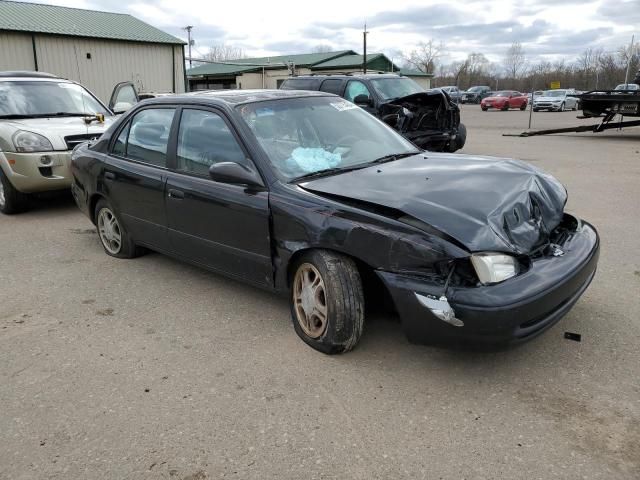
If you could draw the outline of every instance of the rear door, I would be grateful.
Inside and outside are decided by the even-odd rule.
[[[176,109],[172,106],[153,106],[138,111],[124,124],[116,135],[103,169],[102,179],[104,192],[120,217],[126,228],[137,242],[160,249],[167,249],[168,243],[166,232],[166,216],[164,194],[168,161],[168,146]]]
[[[264,190],[250,189],[245,186],[215,182],[209,176],[209,167],[216,162],[252,163],[233,128],[222,111],[201,107],[186,107],[181,110],[177,136],[175,160],[168,174],[166,189],[168,232],[172,250],[186,259],[260,285],[272,285],[272,272],[269,227],[268,191]]]

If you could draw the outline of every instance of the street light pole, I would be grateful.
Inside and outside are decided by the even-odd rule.
[[[194,26],[187,26],[183,29],[186,30],[188,35],[188,42],[189,62],[189,67],[191,70],[192,66],[192,50],[191,52],[192,46],[191,31],[193,27]]]
[[[366,74],[367,72],[367,34],[369,33],[367,30],[366,23],[366,21],[364,25],[363,38],[363,73]]]

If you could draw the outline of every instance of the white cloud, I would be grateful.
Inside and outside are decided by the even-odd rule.
[[[206,51],[207,45],[226,43],[242,46],[249,55],[256,56],[299,52],[288,49],[310,48],[321,43],[337,49],[362,50],[362,25],[367,20],[370,33],[368,38],[370,51],[408,52],[419,42],[433,38],[447,44],[448,60],[463,58],[472,51],[484,52],[490,59],[497,60],[512,41],[519,41],[533,54],[549,57],[574,55],[588,46],[616,49],[638,26],[637,21],[640,14],[640,0],[620,0],[614,9],[610,0],[441,0],[425,5],[424,1],[402,0],[375,0],[348,2],[341,0],[322,0],[320,9],[314,4],[288,0],[273,2],[250,0],[239,2],[217,2],[198,0],[138,0],[128,5],[116,0],[39,0],[54,4],[129,13],[174,35],[184,37],[183,26],[194,25],[193,33],[196,43],[196,53]],[[622,4],[631,15],[620,15],[618,9]]]

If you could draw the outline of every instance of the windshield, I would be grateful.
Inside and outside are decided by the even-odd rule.
[[[565,91],[563,90],[550,90],[543,92],[542,96],[549,97],[564,97],[565,95]]]
[[[492,96],[499,97],[508,97],[513,93],[509,91],[501,91],[496,93]]]
[[[483,87],[472,87],[470,88],[469,88],[468,92],[476,93],[477,92],[481,92]]]
[[[384,156],[420,153],[417,148],[385,124],[352,103],[336,97],[306,97],[300,98],[274,100],[243,105],[237,107],[244,121],[252,131],[277,172],[288,181],[326,170],[337,171],[365,165]]]
[[[0,116],[53,116],[63,114],[94,115],[98,113],[111,115],[86,89],[76,84],[64,82],[43,81],[7,81],[0,83]]]
[[[400,77],[398,78],[386,78],[372,79],[371,83],[378,94],[384,101],[407,96],[415,93],[424,92],[424,89],[414,81],[405,77]]]

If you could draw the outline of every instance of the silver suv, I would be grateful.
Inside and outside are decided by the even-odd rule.
[[[99,137],[115,118],[112,112],[90,92],[79,84],[44,73],[32,72],[0,72],[0,212],[7,214],[17,213],[27,208],[30,193],[64,189],[70,188],[71,180],[69,169],[71,152],[77,144]]]

